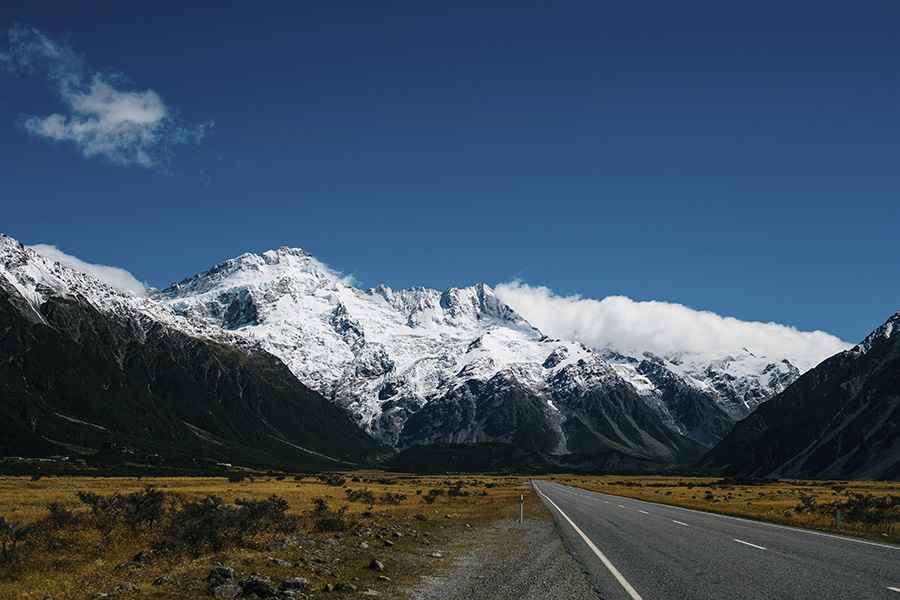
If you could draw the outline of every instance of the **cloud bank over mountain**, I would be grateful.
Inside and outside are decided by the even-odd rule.
[[[647,351],[662,355],[692,353],[722,356],[747,350],[755,354],[778,358],[787,357],[803,370],[811,368],[827,357],[848,348],[850,344],[824,331],[803,331],[779,323],[746,321],[706,311],[697,310],[681,304],[658,301],[637,301],[624,296],[611,296],[600,299],[558,295],[549,288],[516,281],[499,284],[496,288],[497,296],[547,334],[559,338],[576,340],[596,348],[607,348],[622,352]]]

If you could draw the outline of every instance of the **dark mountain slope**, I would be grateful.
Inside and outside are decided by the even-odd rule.
[[[111,315],[74,296],[53,295],[37,309],[22,297],[13,286],[0,277],[0,455],[90,455],[97,452],[134,461],[189,464],[217,461],[256,466],[294,468],[335,467],[336,461],[359,461],[378,446],[330,402],[301,384],[278,359],[262,351],[240,349],[187,335],[140,315]]]
[[[900,334],[900,313],[897,313],[859,345],[826,360],[740,422],[728,436],[703,458],[700,465],[736,474],[795,477],[900,479]]]
[[[429,403],[410,417],[401,433],[399,446],[408,447],[418,444],[484,442],[510,443],[525,451],[548,455],[566,454],[605,455],[612,451],[643,460],[652,460],[667,463],[696,461],[704,449],[701,445],[669,429],[630,387],[601,366],[582,362],[563,369],[551,382],[549,397],[538,396],[511,371],[502,371],[487,381],[471,380]],[[585,381],[592,377],[597,385],[585,385]]]

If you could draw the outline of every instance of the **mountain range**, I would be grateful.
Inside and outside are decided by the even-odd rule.
[[[747,350],[721,357],[628,355],[610,349],[596,350],[579,343],[550,338],[503,302],[486,283],[443,291],[425,288],[394,290],[382,285],[363,291],[301,249],[283,248],[258,254],[244,254],[155,293],[153,298],[187,320],[246,339],[279,356],[298,378],[349,412],[367,432],[386,445],[401,448],[423,443],[508,442],[553,455],[611,450],[667,462],[691,460],[724,436],[735,421],[795,380],[801,372],[786,357],[760,357]]]
[[[512,444],[521,451],[547,457],[602,457],[602,464],[689,464],[701,458],[712,469],[763,473],[771,464],[754,467],[726,452],[724,444],[735,445],[747,423],[781,405],[829,361],[805,374],[791,356],[764,356],[750,348],[719,356],[683,352],[660,356],[640,349],[596,348],[547,336],[508,305],[486,284],[443,290],[420,288],[393,290],[383,285],[363,290],[301,249],[285,248],[238,256],[146,296],[129,295],[46,257],[6,236],[0,236],[0,341],[6,442],[3,454],[87,453],[99,450],[138,454],[146,461],[165,453],[211,461],[322,466],[364,461],[391,451],[452,444]]]

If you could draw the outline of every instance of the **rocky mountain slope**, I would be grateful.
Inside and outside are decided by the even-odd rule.
[[[900,313],[896,313],[859,344],[822,362],[738,424],[730,434],[703,459],[702,465],[732,473],[781,477],[863,478],[900,479]]]
[[[48,455],[91,456],[102,455],[108,460],[147,464],[205,464],[227,462],[257,466],[332,467],[363,459],[378,446],[327,400],[298,381],[279,359],[237,337],[231,337],[173,314],[164,304],[123,294],[92,278],[47,260],[8,237],[0,235],[0,455],[44,456]]]
[[[578,343],[548,338],[499,299],[485,284],[442,291],[423,288],[395,290],[382,286],[363,291],[301,249],[282,248],[258,254],[244,254],[164,289],[153,298],[191,322],[241,337],[280,357],[298,378],[347,410],[368,431],[387,444],[399,447],[432,442],[514,442],[529,448],[557,454],[587,451],[616,450],[667,461],[681,460],[718,441],[736,421],[796,378],[800,371],[786,360],[754,356],[749,350],[735,356],[701,360],[692,356],[661,357],[597,352]]]

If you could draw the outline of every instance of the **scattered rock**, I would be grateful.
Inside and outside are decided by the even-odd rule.
[[[240,586],[244,595],[249,595],[254,594],[261,598],[269,598],[277,595],[277,589],[269,578],[252,574],[240,582]]]
[[[292,537],[285,538],[279,539],[274,540],[267,545],[268,551],[284,550],[298,545],[298,540]]]
[[[395,543],[389,540],[384,540],[384,542],[383,542],[385,547],[393,547]]]
[[[381,593],[375,590],[371,589],[367,589],[361,593],[362,596],[369,597],[379,596],[382,594]]]
[[[287,591],[304,591],[308,586],[308,579],[301,577],[294,577],[287,579],[280,584],[279,588],[282,592]]]
[[[379,572],[384,572],[385,568],[384,564],[380,561],[376,559],[372,559],[368,566],[369,569]]]
[[[369,548],[369,544],[367,542],[363,541],[364,542],[360,542],[359,547],[361,549],[367,549]]]
[[[234,582],[230,583],[226,583],[219,585],[212,589],[212,593],[213,597],[223,599],[232,599],[236,598],[242,594],[242,588]]]
[[[394,531],[392,535],[396,538],[400,538],[402,537],[402,533],[397,531]]]
[[[290,561],[279,558],[269,557],[268,561],[272,564],[280,567],[289,568],[295,565]]]
[[[391,580],[391,578],[387,576],[383,575],[379,575],[378,578],[378,580],[386,582],[390,582]]]
[[[224,584],[233,582],[235,577],[233,568],[220,564],[217,564],[211,569],[206,578],[207,586],[211,590]]]
[[[441,552],[435,551],[429,554],[433,558],[443,558],[443,554]]]
[[[338,592],[343,592],[347,593],[356,591],[356,586],[350,583],[340,582],[333,586],[333,591]]]
[[[153,580],[152,585],[157,586],[161,586],[170,584],[174,581],[172,577],[167,575],[162,575]]]

